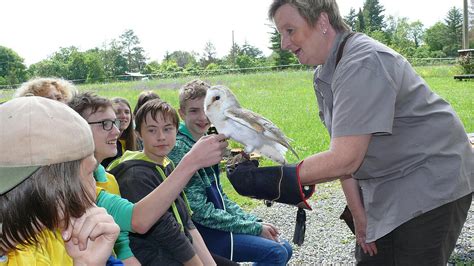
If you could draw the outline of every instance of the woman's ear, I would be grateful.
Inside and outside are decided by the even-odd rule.
[[[325,34],[326,34],[330,25],[328,14],[326,12],[322,12],[319,17],[317,21],[317,26],[322,33]]]

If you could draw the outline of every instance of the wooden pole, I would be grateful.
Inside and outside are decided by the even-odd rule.
[[[468,10],[468,0],[463,0],[463,38],[462,49],[469,49],[469,40],[468,27],[469,23]]]

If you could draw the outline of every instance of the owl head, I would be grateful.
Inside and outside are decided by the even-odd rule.
[[[216,85],[218,86],[213,86],[207,90],[206,96],[204,102],[204,108],[206,113],[211,112],[222,112],[229,108],[240,108],[240,105],[237,100],[235,96],[230,89],[226,87],[221,85]]]

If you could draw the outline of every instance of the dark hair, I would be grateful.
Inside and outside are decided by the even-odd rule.
[[[134,116],[132,112],[131,113],[131,108],[129,103],[126,99],[119,97],[115,97],[111,99],[111,100],[113,104],[121,103],[125,104],[128,108],[130,112],[130,121],[129,125],[123,132],[120,137],[120,138],[125,140],[126,144],[125,150],[135,151],[137,150],[136,139],[136,135],[135,135],[133,123],[134,123]]]
[[[59,228],[67,228],[71,218],[77,218],[83,215],[87,209],[93,205],[94,201],[94,196],[89,194],[85,188],[79,177],[80,173],[80,166],[83,159],[61,163],[41,167],[22,183],[8,192],[0,196],[0,222],[2,223],[1,232],[1,244],[5,251],[17,249],[17,244],[28,245],[33,245],[38,242],[38,233],[45,228],[53,231]]]
[[[109,99],[99,96],[92,92],[84,92],[73,97],[71,101],[68,104],[70,107],[86,119],[91,115],[102,109],[105,109],[109,107],[112,108],[112,103]],[[90,113],[86,112],[90,109]]]
[[[179,122],[179,118],[177,113],[175,109],[169,104],[165,102],[160,99],[155,99],[145,103],[137,112],[135,119],[136,125],[136,130],[140,133],[142,123],[146,122],[146,116],[150,113],[153,119],[156,121],[156,117],[158,113],[162,113],[164,119],[170,119],[172,123],[176,126],[176,129],[178,129]]]
[[[350,31],[349,27],[344,21],[339,11],[338,5],[335,0],[273,0],[273,1],[269,8],[268,15],[269,19],[273,21],[276,13],[279,8],[286,4],[289,4],[298,10],[298,12],[306,21],[310,26],[314,26],[322,12],[326,12],[328,16],[330,23],[335,30],[339,32]]]
[[[135,106],[133,111],[133,115],[136,116],[138,109],[145,103],[150,100],[155,99],[160,99],[159,95],[152,91],[144,91],[139,94],[136,105]]]

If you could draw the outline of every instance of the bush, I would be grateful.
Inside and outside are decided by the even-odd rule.
[[[459,64],[462,66],[465,75],[466,74],[474,74],[474,58],[472,58],[472,54],[473,53],[469,52],[464,55],[460,55],[458,59]]]

